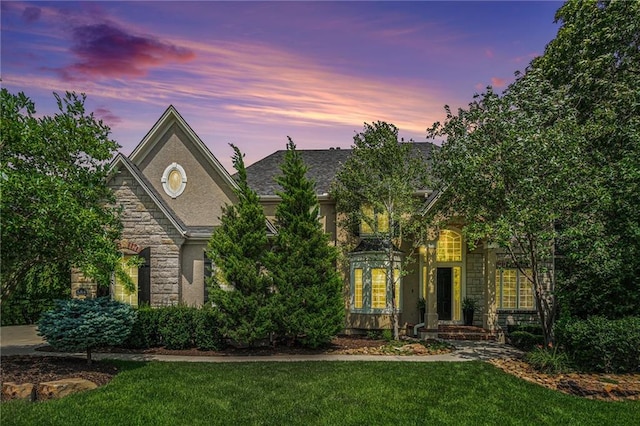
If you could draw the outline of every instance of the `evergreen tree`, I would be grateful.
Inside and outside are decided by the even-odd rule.
[[[250,345],[269,336],[273,329],[272,315],[270,311],[270,304],[272,283],[266,268],[266,257],[268,253],[268,241],[266,231],[266,219],[257,194],[247,185],[247,176],[242,154],[238,148],[231,144],[234,151],[233,164],[238,173],[237,204],[224,207],[220,226],[214,230],[208,245],[207,255],[212,261],[214,270],[208,283],[210,287],[209,300],[221,313],[224,334],[237,342]]]
[[[328,237],[324,232],[319,221],[319,205],[314,188],[314,182],[306,177],[308,168],[304,163],[293,141],[289,139],[284,161],[281,165],[282,175],[275,179],[282,189],[278,194],[282,200],[276,210],[276,219],[278,230],[273,250],[271,263],[275,287],[278,291],[274,299],[274,312],[279,334],[291,341],[296,341],[306,346],[316,347],[330,341],[344,326],[344,304],[342,296],[342,282],[335,265],[337,254],[336,248],[330,245]]]

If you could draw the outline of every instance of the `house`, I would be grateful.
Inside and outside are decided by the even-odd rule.
[[[137,254],[145,261],[139,268],[130,268],[129,274],[138,284],[138,291],[130,294],[116,281],[111,292],[115,298],[134,304],[146,303],[157,306],[179,303],[202,305],[206,299],[205,277],[210,269],[204,251],[213,229],[218,226],[223,206],[236,202],[234,180],[175,109],[171,105],[129,156],[118,154],[112,163],[109,185],[114,191],[118,205],[122,206],[123,236],[120,243],[124,259]],[[399,263],[416,246],[416,257],[399,279],[397,291],[400,325],[421,327],[427,336],[437,331],[439,325],[462,323],[462,298],[471,297],[480,302],[480,309],[475,311],[474,324],[492,332],[505,323],[529,320],[536,315],[531,288],[515,268],[510,267],[498,248],[482,243],[471,251],[460,230],[462,224],[453,221],[449,227],[432,232],[432,239],[416,243],[406,242],[394,252]],[[389,328],[391,323],[386,301],[391,296],[385,285],[384,248],[368,237],[365,229],[361,229],[356,247],[349,255],[343,268],[345,283],[346,331],[353,332]],[[333,244],[340,245],[345,232],[338,224],[335,203],[329,195],[330,183],[351,152],[347,149],[332,148],[321,150],[299,150],[309,169],[309,177],[316,182],[316,191],[320,205],[320,219]],[[258,193],[266,215],[265,233],[278,232],[272,224],[278,202],[276,176],[285,151],[278,151],[247,167],[248,183]],[[416,194],[424,197],[425,209],[437,202],[437,193],[428,192]],[[414,143],[427,158],[435,148],[431,143]],[[426,300],[426,314],[422,317],[417,304],[420,299]]]

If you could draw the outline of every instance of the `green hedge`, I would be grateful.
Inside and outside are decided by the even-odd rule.
[[[188,307],[183,305],[153,308],[147,306],[138,308],[138,320],[134,326],[131,334],[124,344],[125,347],[141,349],[162,346],[168,349],[186,349],[194,347],[203,350],[213,350],[220,349],[223,345],[223,337],[220,331],[220,317],[217,310],[209,307],[201,308]]]
[[[533,334],[529,332],[525,331],[514,331],[509,335],[510,343],[517,348],[527,352],[533,350],[537,346],[544,346],[544,337],[540,335]]]
[[[603,317],[595,316],[588,319],[567,318],[557,322],[554,330],[557,342],[566,352],[578,368],[583,370],[620,373],[640,371],[640,317],[627,317],[622,319],[612,320]]]

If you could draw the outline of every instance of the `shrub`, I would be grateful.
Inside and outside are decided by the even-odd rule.
[[[201,350],[214,350],[221,349],[223,345],[223,336],[221,332],[221,317],[218,311],[210,307],[194,310],[194,341],[197,348]]]
[[[383,329],[381,335],[382,339],[388,342],[392,341],[393,339],[393,335],[392,330],[388,329]]]
[[[527,323],[523,324],[508,325],[507,328],[509,334],[514,332],[521,331],[527,332],[534,335],[540,336],[544,335],[542,328],[539,324]]]
[[[129,336],[122,345],[128,348],[143,349],[160,346],[162,341],[159,329],[161,309],[152,308],[148,306],[142,306],[137,309],[138,314],[136,321]]]
[[[566,353],[560,351],[556,348],[551,349],[549,348],[541,348],[537,347],[527,354],[526,358],[530,365],[534,367],[537,370],[545,373],[554,374],[566,372],[570,370],[570,360]]]
[[[161,308],[159,314],[160,320],[159,331],[162,338],[162,342],[167,349],[185,349],[193,347],[194,325],[194,313],[196,308],[180,305]]]
[[[555,333],[558,344],[562,346],[579,369],[618,373],[640,371],[640,317],[627,317],[622,319],[612,320],[597,316],[585,320],[574,318],[566,318],[556,323]]]
[[[38,326],[38,333],[54,348],[67,351],[78,351],[82,350],[87,352],[87,363],[91,364],[91,350],[98,347],[119,345],[128,337],[135,322],[136,313],[130,305],[104,298],[82,300],[78,299],[64,300],[57,300],[53,309],[42,314]]]
[[[535,335],[529,332],[525,331],[514,331],[509,335],[510,343],[517,348],[527,352],[532,350],[538,345],[544,345],[544,337],[539,335]]]

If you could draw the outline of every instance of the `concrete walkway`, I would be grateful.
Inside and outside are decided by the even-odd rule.
[[[413,362],[459,362],[518,356],[522,353],[513,347],[493,342],[479,341],[450,341],[457,349],[449,354],[421,356],[367,355],[334,355],[330,354],[308,355],[239,356],[192,356],[110,353],[92,353],[92,359],[113,359],[139,361],[169,361],[192,362],[290,362],[313,361],[386,361]],[[38,347],[46,345],[42,338],[37,335],[35,326],[6,326],[0,328],[0,355],[11,355],[68,356],[86,357],[85,353],[68,353],[35,351]]]

